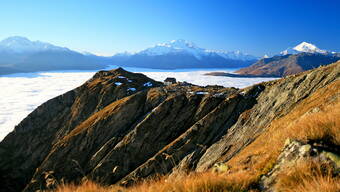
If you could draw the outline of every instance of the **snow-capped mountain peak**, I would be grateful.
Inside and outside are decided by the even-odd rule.
[[[30,41],[28,38],[19,36],[12,36],[0,41],[0,49],[3,50],[11,51],[20,53],[23,52],[31,52],[50,51],[65,51],[69,50],[69,49],[62,47],[55,46],[51,44],[39,41]]]
[[[179,40],[172,40],[168,42],[157,44],[157,46],[161,46],[170,47],[177,49],[189,49],[187,48],[197,49],[198,47],[192,42],[181,39],[177,39]]]
[[[270,57],[266,54],[261,58],[265,58],[265,59]]]
[[[319,48],[314,45],[310,43],[304,42],[301,43],[293,48],[295,50],[301,52],[316,53],[326,53],[326,51],[324,50],[319,49]]]
[[[143,54],[151,56],[164,55],[168,54],[185,53],[194,55],[197,59],[201,58],[202,54],[205,50],[198,47],[193,43],[182,39],[178,39],[180,40],[174,40],[163,43],[160,43],[152,47],[139,52],[136,54]]]
[[[289,48],[279,53],[282,55],[293,54],[302,53],[300,52],[311,53],[319,53],[324,54],[328,52],[326,50],[322,50],[318,48],[318,47],[313,44],[305,42],[303,42],[292,48]]]
[[[153,56],[171,54],[188,54],[192,55],[198,59],[200,59],[204,56],[215,54],[227,59],[244,60],[253,60],[257,59],[256,57],[246,54],[244,54],[239,51],[232,51],[214,50],[204,49],[199,47],[192,42],[186,40],[180,39],[176,40],[174,40],[163,43],[158,44],[155,46],[148,48],[136,53],[139,54]]]

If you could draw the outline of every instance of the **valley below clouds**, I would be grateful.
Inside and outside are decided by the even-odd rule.
[[[45,72],[35,73],[15,74],[3,76],[0,76],[0,107],[0,141],[10,132],[12,131],[17,124],[37,107],[48,100],[66,92],[79,86],[92,77],[95,73],[95,71],[60,71],[56,72]],[[174,77],[179,81],[186,81],[190,83],[203,86],[210,85],[221,85],[227,87],[234,87],[241,88],[249,86],[253,84],[274,79],[275,78],[236,78],[212,76],[204,76],[205,73],[214,71],[229,72],[234,71],[229,69],[207,70],[203,69],[199,70],[178,70],[174,71],[158,70],[134,68],[125,68],[126,70],[134,72],[140,72],[157,81],[162,81],[167,77]]]

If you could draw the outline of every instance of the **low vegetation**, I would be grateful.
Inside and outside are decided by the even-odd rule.
[[[129,188],[116,187],[103,187],[97,184],[90,182],[85,182],[82,186],[70,185],[65,185],[58,187],[57,192],[67,191],[86,192],[99,191],[110,192],[114,191],[131,192],[182,192],[186,191],[195,192],[240,191],[259,191],[259,180],[262,175],[268,173],[274,165],[287,139],[296,139],[308,143],[320,143],[326,146],[336,148],[340,147],[340,104],[339,100],[340,80],[335,82],[319,90],[295,106],[293,110],[288,114],[273,121],[269,127],[253,142],[238,154],[227,162],[228,170],[222,173],[216,173],[210,172],[176,176],[166,176],[152,180],[147,181]],[[299,164],[279,175],[275,187],[280,191],[303,191],[323,191],[328,192],[340,190],[340,178],[331,171],[331,167],[318,162],[308,161]]]
[[[231,166],[230,172],[238,172],[245,169],[248,174],[256,175],[259,179],[260,176],[269,172],[274,165],[287,139],[296,139],[308,143],[312,143],[314,142],[326,144],[335,147],[340,145],[340,130],[340,103],[338,99],[340,87],[340,82],[337,81],[318,91],[295,107],[290,113],[278,119],[273,121],[265,133],[261,134],[258,138],[227,163],[230,168]],[[329,183],[335,183],[336,178],[327,177]],[[314,181],[314,185],[323,184]]]
[[[258,182],[250,175],[240,173],[230,174],[221,174],[210,172],[204,173],[199,173],[187,175],[179,175],[168,177],[161,177],[154,180],[150,180],[134,186],[129,188],[125,188],[116,186],[108,187],[104,187],[92,182],[84,182],[81,186],[73,185],[63,185],[58,188],[55,192],[92,192],[96,191],[101,192],[184,192],[188,191],[193,192],[229,192],[252,191],[256,191],[250,189]]]
[[[313,191],[332,192],[339,191],[340,187],[340,177],[334,177],[332,169],[330,165],[323,163],[315,162],[311,160],[304,162],[300,162],[291,169],[283,171],[280,176],[275,187],[278,191],[293,192],[308,192]]]

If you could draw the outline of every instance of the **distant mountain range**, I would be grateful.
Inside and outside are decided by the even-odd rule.
[[[248,66],[258,60],[258,58],[252,55],[244,54],[239,51],[233,51],[211,50],[201,48],[197,46],[193,43],[185,40],[174,40],[165,43],[157,44],[156,46],[134,53],[129,53],[117,54],[112,57],[111,58],[114,65],[133,67],[141,67],[150,68],[167,69],[190,68],[238,68]]]
[[[310,43],[303,42],[293,48],[289,48],[279,53],[281,54],[270,58],[264,58],[258,61],[252,65],[248,67],[236,71],[236,73],[247,76],[251,75],[260,76],[267,76],[282,77],[294,74],[308,70],[316,68],[322,65],[327,65],[335,62],[340,60],[340,53],[332,52],[320,49],[316,46]]]
[[[340,59],[340,53],[323,50],[312,44],[304,42],[292,48],[288,48],[277,55],[273,57],[265,56],[260,58],[237,51],[210,50],[198,47],[194,43],[184,40],[174,40],[158,44],[152,47],[133,53],[125,52],[116,54],[110,57],[104,57],[95,55],[87,52],[81,53],[62,47],[39,41],[31,41],[25,37],[15,36],[0,41],[0,75],[16,73],[57,70],[97,70],[105,68],[110,65],[125,67],[138,67],[143,68],[166,69],[203,68],[244,68],[236,72],[242,76],[284,76],[332,63]],[[220,73],[217,75],[225,75]]]
[[[96,70],[104,68],[109,65],[113,65],[125,67],[137,67],[163,69],[194,68],[238,68],[248,66],[258,60],[256,57],[236,51],[210,50],[197,47],[194,43],[183,40],[175,40],[164,43],[158,44],[154,46],[135,53],[129,53],[127,52],[116,54],[110,57],[105,57],[97,56],[88,52],[84,53],[80,53],[66,48],[39,41],[31,41],[25,37],[15,36],[0,41],[0,75],[12,73],[57,70]]]
[[[67,48],[55,46],[51,44],[38,41],[31,41],[24,37],[14,36],[0,41],[0,75],[12,73],[25,72],[45,71],[54,70],[77,70],[96,69],[103,68],[104,58],[99,57],[95,56],[88,56],[71,50]]]
[[[134,54],[128,53],[126,54],[133,55],[138,55],[157,56],[171,54],[187,54],[192,55],[196,58],[198,59],[202,59],[202,57],[209,56],[213,54],[215,54],[222,57],[226,59],[230,59],[247,61],[252,60],[257,60],[258,58],[254,56],[247,54],[243,54],[242,52],[238,51],[232,51],[214,50],[204,49],[197,46],[192,42],[191,42],[181,39],[177,40],[173,40],[165,43],[157,44],[156,46],[149,48],[145,49]]]
[[[240,77],[282,77],[294,74],[308,70],[316,68],[322,65],[327,65],[335,62],[340,60],[340,53],[333,52],[320,49],[316,46],[307,42],[303,42],[293,48],[289,48],[281,52],[273,57],[264,57],[252,65],[236,71],[236,74],[223,73],[219,72],[208,73],[207,75],[219,76]]]

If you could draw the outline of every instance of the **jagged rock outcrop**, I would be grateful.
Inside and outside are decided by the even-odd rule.
[[[297,75],[274,81],[255,85],[241,90],[219,87],[201,87],[188,84],[178,84],[166,86],[143,75],[127,72],[122,69],[99,72],[82,86],[53,99],[40,106],[19,124],[0,144],[0,172],[4,182],[0,184],[0,188],[5,191],[33,191],[50,188],[61,182],[78,182],[84,179],[91,179],[106,184],[119,183],[125,185],[156,174],[166,174],[181,171],[205,171],[218,162],[227,161],[255,139],[273,120],[288,113],[298,103],[320,88],[339,79],[340,62]]]

